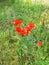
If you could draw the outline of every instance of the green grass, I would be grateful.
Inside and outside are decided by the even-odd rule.
[[[41,19],[41,15],[47,7],[48,6],[40,5],[33,5],[29,6],[28,4],[21,4],[20,2],[17,2],[13,3],[11,5],[7,4],[4,5],[4,3],[0,4],[0,65],[49,65],[49,31],[46,27],[42,27],[40,23],[42,18]],[[18,38],[17,32],[16,34],[15,28],[13,24],[13,21],[16,19],[22,19],[24,24],[24,27],[26,27],[30,21],[34,22],[35,24],[36,22],[37,28],[33,30],[31,34],[27,37],[25,37],[25,36],[20,38],[19,36]],[[40,40],[44,41],[43,42],[43,46],[42,47],[38,47],[37,44],[37,42]],[[19,57],[19,62],[18,60]]]

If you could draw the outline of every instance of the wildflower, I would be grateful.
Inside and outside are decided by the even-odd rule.
[[[36,27],[36,24],[35,24],[31,22],[30,21],[29,26],[31,29]]]
[[[42,41],[39,41],[38,44],[38,46],[42,46],[43,45]]]
[[[23,21],[18,19],[14,21],[14,25],[18,25],[22,26],[23,23],[21,22]]]
[[[29,26],[25,28],[25,35],[27,35],[31,32],[31,28]]]
[[[18,26],[16,29],[17,32],[20,32],[21,30],[20,26],[19,28]]]
[[[23,29],[21,29],[20,34],[21,36],[25,35],[25,30]]]
[[[28,36],[28,33],[25,29],[25,35]]]
[[[24,29],[28,32],[32,31],[31,30],[31,28],[29,26]]]

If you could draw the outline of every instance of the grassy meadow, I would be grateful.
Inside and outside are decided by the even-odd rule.
[[[34,5],[30,3],[25,3],[21,2],[18,0],[8,0],[10,1],[4,0],[6,1],[1,0],[0,3],[0,65],[49,65],[49,28],[48,28],[46,23],[45,26],[42,26],[41,24],[43,17],[41,16],[48,7],[48,6],[43,5],[39,4],[40,5],[34,4]],[[15,20],[18,19],[22,19],[22,20],[24,24],[24,28],[27,26],[30,21],[36,23],[36,27],[37,26],[32,32],[32,33],[27,36],[20,37],[15,30],[15,28],[13,24],[14,20]],[[43,46],[41,47],[37,45],[38,40],[39,41],[42,41],[43,42]],[[46,15],[44,16],[48,18]],[[46,12],[45,14],[47,14]]]

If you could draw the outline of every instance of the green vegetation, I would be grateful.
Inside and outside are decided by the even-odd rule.
[[[19,0],[18,1],[16,0],[9,0],[7,3],[7,0],[4,1],[6,2],[0,2],[0,65],[49,65],[49,29],[45,26],[41,26],[40,22],[42,22],[42,19],[41,15],[47,8],[47,6],[43,5],[30,5],[26,3],[23,4],[23,2],[19,2]],[[36,22],[37,28],[34,29],[31,34],[30,33],[27,37],[25,36],[22,37],[18,36],[17,31],[16,33],[15,28],[13,24],[13,23],[15,19],[22,19],[24,24],[24,27],[26,27],[30,21],[34,22],[35,24]],[[41,40],[43,42],[43,46],[42,47],[38,47],[37,44],[38,40],[39,42]]]

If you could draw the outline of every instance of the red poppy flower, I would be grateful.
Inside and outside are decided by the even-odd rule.
[[[28,33],[25,29],[25,35],[28,36]]]
[[[22,26],[22,20],[17,19],[17,20],[14,21],[14,25],[18,25]]]
[[[17,32],[20,32],[21,30],[20,26],[19,28],[18,26],[16,29]]]
[[[42,41],[39,41],[38,44],[38,46],[42,46],[43,45]]]
[[[24,29],[28,32],[32,31],[31,30],[31,28],[29,26]]]
[[[23,29],[21,29],[20,34],[21,36],[25,35],[25,30]]]
[[[29,26],[31,29],[36,27],[36,24],[35,24],[31,22],[30,21]]]
[[[31,32],[31,28],[29,26],[25,28],[25,35],[26,35],[30,34],[28,33]]]

